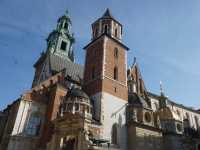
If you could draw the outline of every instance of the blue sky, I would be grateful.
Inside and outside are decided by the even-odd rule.
[[[45,40],[50,32],[55,28],[58,17],[64,14],[65,10],[68,9],[73,23],[73,32],[75,33],[76,43],[74,47],[77,62],[83,64],[84,60],[84,51],[82,48],[91,40],[91,31],[90,24],[103,14],[106,8],[110,8],[113,16],[123,24],[124,31],[123,42],[131,49],[128,53],[128,64],[131,64],[134,56],[136,57],[141,69],[142,74],[146,84],[147,89],[155,93],[159,93],[159,81],[162,80],[164,87],[164,91],[169,98],[179,103],[197,108],[200,107],[200,73],[199,69],[200,63],[200,1],[198,0],[114,0],[0,0],[0,69],[0,109],[2,109],[8,104],[20,96],[19,95],[30,88],[34,73],[33,63],[35,63],[41,52],[45,50],[46,46]]]

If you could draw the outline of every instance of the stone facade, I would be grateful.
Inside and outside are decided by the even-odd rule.
[[[143,126],[135,124],[134,124],[128,127],[128,141],[129,145],[128,149],[133,150],[163,150],[163,139],[161,130],[158,130],[154,128],[150,128],[147,126]]]
[[[161,91],[160,95],[153,94],[147,90],[138,64],[135,58],[132,66],[127,67],[127,56],[128,48],[122,42],[122,24],[113,17],[108,9],[103,16],[96,20],[92,25],[92,40],[85,47],[86,57],[84,67],[74,62],[73,49],[74,38],[71,29],[72,26],[70,18],[67,14],[58,19],[57,27],[49,35],[47,39],[47,50],[41,56],[34,65],[35,69],[35,74],[31,89],[23,93],[20,98],[15,101],[0,113],[0,150],[106,150],[169,150],[200,150],[200,111],[178,104],[166,97],[161,86]]]

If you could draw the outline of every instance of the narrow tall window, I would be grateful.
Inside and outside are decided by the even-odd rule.
[[[41,124],[41,118],[39,113],[35,112],[36,113],[32,113],[30,116],[28,123],[26,127],[26,134],[28,135],[35,136],[39,135],[40,128]]]
[[[116,66],[114,69],[114,79],[117,80],[118,80],[118,68]]]
[[[64,51],[66,50],[67,44],[67,43],[63,41],[62,40],[60,49]]]
[[[117,145],[118,143],[118,125],[115,123],[112,127],[112,136],[111,141],[112,139],[112,144]]]
[[[118,48],[115,48],[114,51],[114,57],[117,58],[118,58]]]
[[[187,112],[184,120],[184,128],[190,128],[190,117],[188,113]]]
[[[108,25],[105,25],[104,28],[104,33],[108,34]]]
[[[118,31],[116,27],[115,32],[115,37],[118,37]]]
[[[95,67],[93,65],[92,70],[92,75],[91,76],[93,80],[95,77]]]
[[[140,85],[140,93],[143,93],[143,83],[141,78],[139,79]]]
[[[96,28],[95,31],[94,36],[97,37],[98,35],[98,28]]]
[[[64,28],[67,29],[68,29],[68,23],[66,21],[64,24]]]

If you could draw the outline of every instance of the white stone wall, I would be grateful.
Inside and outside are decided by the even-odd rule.
[[[177,113],[180,118],[182,122],[185,118],[187,118],[186,114],[188,114],[189,118],[190,126],[195,128],[197,128],[195,129],[200,128],[200,111],[199,113],[186,108],[185,109],[183,105],[181,108],[181,106],[174,104],[176,105],[170,105],[170,102],[168,106],[170,107],[170,109]],[[155,111],[159,109],[159,100],[154,98],[151,98],[151,104],[153,111]],[[195,116],[196,117],[198,118],[196,122]],[[158,105],[158,109],[157,107]]]
[[[23,133],[24,125],[25,127],[25,122],[27,118],[28,112],[31,106],[31,102],[29,101],[27,101],[21,100],[19,106],[19,107],[16,118],[13,130],[11,135],[18,135]]]
[[[16,118],[13,130],[11,134],[11,137],[8,146],[7,150],[22,150],[25,145],[27,146],[26,149],[27,150],[29,150],[28,146],[29,144],[31,148],[32,147],[30,139],[31,138],[30,136],[26,137],[25,129],[27,124],[27,122],[31,113],[36,111],[40,111],[43,114],[45,114],[46,108],[44,104],[41,104],[36,102],[24,100],[21,100],[19,106],[19,107]]]
[[[151,98],[150,97],[152,109],[154,112],[158,110],[159,108],[159,101],[157,99]]]
[[[195,128],[196,129],[200,127],[200,114],[192,111],[190,110],[175,106],[171,106],[171,109],[175,111],[178,114],[182,121],[186,118],[187,118],[187,114],[186,116],[187,113],[189,117],[190,126]],[[195,117],[199,118],[198,119],[196,122]]]
[[[103,125],[103,131],[102,135],[101,135],[103,139],[106,139],[111,141],[112,129],[113,126],[116,122],[119,126],[118,133],[118,140],[120,148],[120,150],[126,150],[127,148],[127,130],[125,125],[126,121],[126,113],[125,109],[126,107],[127,101],[124,100],[107,93],[103,92],[104,93],[99,93],[93,96],[93,98],[96,97],[95,101],[97,102],[96,104],[94,109],[101,115],[101,121]],[[101,101],[101,102],[100,106],[96,105],[100,103],[99,101]],[[99,98],[101,99],[98,99]]]

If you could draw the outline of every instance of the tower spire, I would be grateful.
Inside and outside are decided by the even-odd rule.
[[[102,17],[103,18],[113,18],[113,17],[110,12],[109,8],[108,7]]]
[[[161,96],[164,96],[163,85],[162,81],[160,81],[160,92]]]
[[[93,30],[92,35],[93,35],[92,40],[94,40],[98,38],[103,35],[106,35],[120,42],[121,42],[122,38],[122,27],[121,23],[116,20],[112,15],[109,9],[107,8],[103,15],[97,20],[92,24],[92,32]]]
[[[134,65],[136,65],[137,61],[137,59],[138,58],[134,57],[133,62],[131,67],[132,67],[133,69]]]
[[[162,81],[160,81],[160,108],[162,108],[167,107],[168,103],[168,99],[164,94]]]

